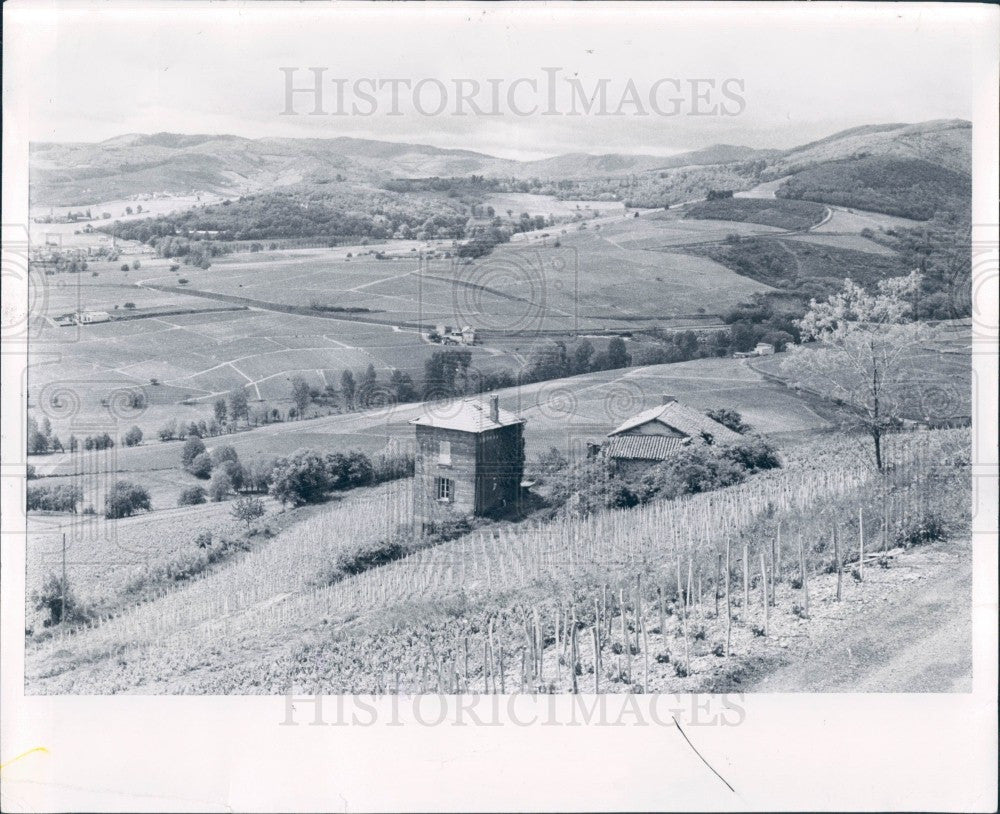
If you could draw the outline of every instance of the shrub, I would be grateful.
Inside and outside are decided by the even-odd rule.
[[[202,530],[195,539],[195,543],[197,547],[203,549],[211,547],[213,540],[212,532],[209,530]]]
[[[894,541],[897,546],[906,548],[946,539],[946,529],[944,519],[938,514],[934,512],[926,512],[917,518],[908,518],[897,524],[894,534]]]
[[[200,486],[193,486],[184,489],[181,493],[178,500],[178,506],[186,506],[204,504],[206,501],[206,490]]]
[[[781,464],[776,451],[769,443],[759,436],[753,436],[721,448],[721,453],[723,457],[737,464],[749,472],[779,468]]]
[[[750,430],[749,425],[745,424],[740,413],[732,409],[726,408],[720,408],[706,411],[706,416],[735,432],[742,434]]]
[[[135,484],[125,481],[117,481],[105,498],[105,517],[109,519],[128,517],[141,510],[152,511],[149,493],[143,488]]]

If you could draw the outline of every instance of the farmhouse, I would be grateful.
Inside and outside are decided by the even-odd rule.
[[[775,355],[775,346],[770,343],[761,342],[756,344],[754,352],[757,356]]]
[[[664,395],[661,404],[640,413],[627,420],[610,433],[602,451],[616,473],[628,477],[641,475],[649,466],[666,460],[697,438],[725,443],[738,440],[740,435],[696,410],[680,403],[672,396]]]
[[[82,324],[87,324],[107,322],[111,320],[111,317],[109,313],[105,311],[82,311],[79,315],[79,322]]]
[[[461,516],[499,513],[515,506],[520,493],[524,462],[523,426],[526,420],[500,407],[498,397],[492,396],[488,403],[472,399],[428,406],[423,415],[411,421],[415,428],[414,526],[421,530],[430,529],[445,520]]]

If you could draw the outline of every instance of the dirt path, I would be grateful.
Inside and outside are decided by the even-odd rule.
[[[807,645],[796,649],[792,663],[777,668],[745,687],[753,692],[968,692],[972,685],[971,624],[971,552],[968,543],[953,542],[905,553],[893,564],[891,584],[866,586],[876,589],[844,609],[841,619],[811,636]],[[865,572],[875,582],[891,576],[876,567]]]

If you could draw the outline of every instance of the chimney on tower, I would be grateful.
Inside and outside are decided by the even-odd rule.
[[[499,397],[495,395],[490,397],[490,418],[492,422],[499,423]]]

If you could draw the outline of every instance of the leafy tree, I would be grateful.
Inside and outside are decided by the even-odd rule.
[[[34,429],[28,429],[27,446],[29,454],[43,454],[49,452],[49,438],[36,428]]]
[[[236,388],[228,395],[228,411],[231,419],[235,422],[242,418],[248,419],[249,415],[249,401],[245,388]]]
[[[253,521],[262,517],[265,513],[265,508],[263,502],[258,498],[245,496],[236,500],[231,510],[231,513],[233,517],[246,523],[248,532]]]
[[[229,477],[224,470],[220,469],[213,474],[208,489],[210,499],[214,502],[222,502],[233,489],[233,485]]]
[[[914,349],[930,341],[933,331],[929,326],[909,321],[914,292],[920,284],[920,273],[914,272],[906,276],[883,279],[873,294],[847,279],[841,291],[824,302],[811,301],[809,309],[799,324],[805,340],[812,340],[810,347],[795,346],[783,364],[783,368],[799,376],[812,377],[816,384],[843,405],[842,413],[846,424],[860,429],[871,439],[875,466],[880,472],[884,467],[882,442],[885,435],[901,424],[908,392],[913,385],[913,370],[905,362]]]
[[[202,452],[195,457],[187,468],[190,473],[194,476],[201,479],[207,479],[212,475],[213,467],[211,456],[206,452]]]
[[[572,370],[574,374],[590,372],[594,349],[592,344],[588,339],[584,339],[576,344],[573,350],[572,361]]]
[[[177,426],[175,420],[171,419],[167,424],[160,428],[158,435],[161,441],[166,441],[175,439],[177,435]]]
[[[214,414],[216,421],[223,425],[226,422],[228,414],[226,401],[222,398],[218,398],[214,403]]]
[[[244,486],[255,492],[266,493],[271,483],[273,473],[276,463],[276,459],[264,456],[258,456],[249,461],[245,468],[245,479]]]
[[[196,436],[188,437],[183,446],[181,456],[181,462],[183,467],[190,468],[193,460],[206,451],[205,443]]]
[[[246,480],[246,473],[244,467],[236,460],[225,460],[220,467],[221,471],[227,475],[234,490],[238,491],[242,489]]]
[[[610,369],[616,369],[626,367],[630,364],[631,359],[626,349],[624,340],[620,337],[613,337],[609,343],[607,352],[608,358],[608,364]]]
[[[127,481],[117,481],[105,498],[105,517],[109,519],[128,517],[141,510],[151,511],[150,496],[144,488]]]
[[[312,399],[309,386],[305,379],[300,376],[295,376],[292,380],[292,398],[299,416],[304,415],[304,412],[309,405]]]
[[[349,370],[344,370],[341,375],[341,390],[344,396],[345,405],[348,410],[353,409],[355,403],[356,383],[353,373]]]
[[[211,450],[211,462],[216,466],[228,461],[238,461],[238,455],[234,447],[230,445],[221,445]]]
[[[297,506],[306,503],[318,502],[324,499],[330,487],[326,462],[315,450],[300,450],[290,457],[278,460],[273,471],[270,493],[281,502],[283,507],[288,503]]]
[[[409,374],[397,369],[392,371],[390,375],[390,384],[396,403],[402,403],[416,401],[418,397],[417,392],[412,379]]]
[[[126,433],[123,440],[126,447],[131,447],[139,445],[141,443],[143,436],[142,430],[137,426],[132,426]]]

